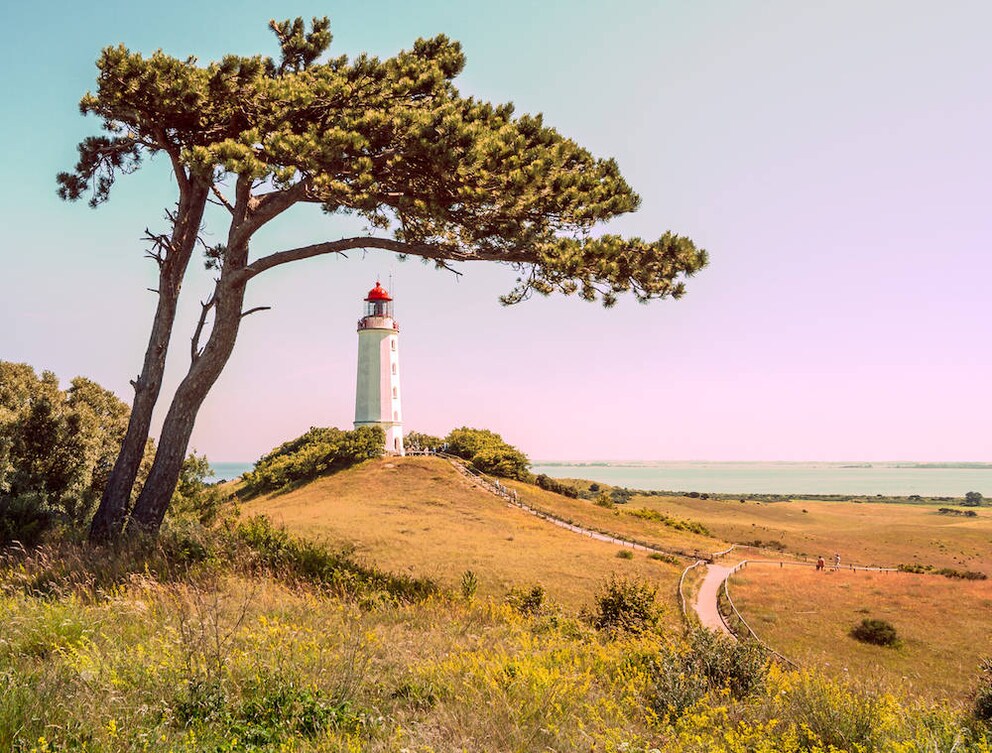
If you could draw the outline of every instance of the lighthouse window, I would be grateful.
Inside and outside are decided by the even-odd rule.
[[[393,419],[394,421],[398,421],[399,420],[399,416],[398,411],[394,411],[393,414]]]
[[[393,398],[397,398],[398,396],[398,389],[397,387],[393,387],[392,391],[393,395]]]
[[[397,374],[397,364],[394,362],[392,365],[392,374],[395,375]]]
[[[390,338],[390,344],[391,350],[395,351],[396,349],[396,339],[394,338]]]

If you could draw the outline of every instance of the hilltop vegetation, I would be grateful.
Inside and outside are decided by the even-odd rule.
[[[255,463],[254,469],[243,476],[245,494],[252,495],[284,489],[352,466],[365,460],[380,457],[384,452],[385,434],[380,426],[362,426],[350,431],[333,428],[323,428],[313,427],[303,435],[281,445],[265,455]]]

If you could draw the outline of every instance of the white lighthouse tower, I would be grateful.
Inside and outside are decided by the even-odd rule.
[[[388,453],[404,455],[399,379],[398,340],[399,327],[393,316],[393,302],[388,292],[377,282],[365,299],[365,315],[358,322],[359,344],[355,420],[355,428],[367,425],[381,425],[385,432],[385,448]]]

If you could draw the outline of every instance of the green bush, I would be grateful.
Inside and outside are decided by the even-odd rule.
[[[969,506],[980,506],[983,502],[984,498],[982,494],[976,491],[970,491],[966,493],[963,504]]]
[[[39,377],[29,365],[0,361],[0,495],[17,498],[25,495],[36,500],[60,522],[79,529],[85,526],[103,491],[119,450],[129,419],[129,407],[112,393],[88,379],[76,376],[66,390],[61,388],[54,374],[45,371]],[[155,444],[149,442],[135,485],[135,495],[140,490],[148,471]]]
[[[726,690],[736,698],[742,698],[762,687],[767,676],[768,664],[764,650],[752,641],[738,641],[703,628],[694,628],[683,642],[668,645],[649,661],[649,673],[652,685],[651,705],[659,715],[679,716],[711,691]]]
[[[278,447],[257,461],[253,471],[244,474],[245,493],[252,495],[281,489],[350,467],[365,460],[379,457],[384,453],[385,437],[383,429],[379,426],[363,426],[350,431],[333,428],[323,428],[313,427],[303,435]]]
[[[404,435],[404,447],[409,451],[440,451],[445,442],[442,438],[419,432],[411,431]]]
[[[54,515],[47,505],[43,495],[27,493],[17,496],[0,495],[0,548],[16,543],[28,548],[32,548],[40,544],[45,534],[53,525]]]
[[[951,579],[968,580],[987,580],[988,576],[984,573],[979,571],[959,570],[952,568],[943,568],[933,571],[937,574]]]
[[[617,552],[616,557],[621,559],[630,560],[634,559],[634,555],[633,551],[626,549],[622,549]]]
[[[641,519],[658,522],[672,529],[694,533],[705,536],[709,536],[710,532],[706,526],[698,522],[669,516],[656,510],[645,508],[638,508],[624,511],[628,514]]]
[[[578,489],[571,485],[567,484],[543,474],[539,474],[535,479],[537,486],[545,490],[571,498],[578,498],[579,494]]]
[[[533,479],[529,471],[530,461],[523,452],[505,442],[501,436],[489,430],[462,427],[451,431],[445,439],[448,446],[448,452],[469,461],[480,472],[496,476],[528,481]]]
[[[658,589],[640,581],[612,577],[596,596],[596,613],[594,617],[594,626],[600,630],[615,632],[641,633],[652,629],[658,624],[661,614],[656,598]]]
[[[528,589],[524,590],[513,588],[506,597],[506,602],[517,611],[523,614],[535,615],[541,613],[545,605],[546,595],[545,589],[540,585],[535,585]]]
[[[884,620],[869,618],[865,618],[849,632],[852,637],[862,642],[882,646],[892,646],[896,644],[898,639],[896,630],[892,624]]]

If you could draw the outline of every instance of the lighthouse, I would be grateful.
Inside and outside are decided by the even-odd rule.
[[[355,419],[354,426],[380,425],[385,430],[385,448],[388,453],[404,455],[398,353],[398,325],[393,316],[393,299],[378,281],[365,299],[365,311],[357,326],[359,341]]]

